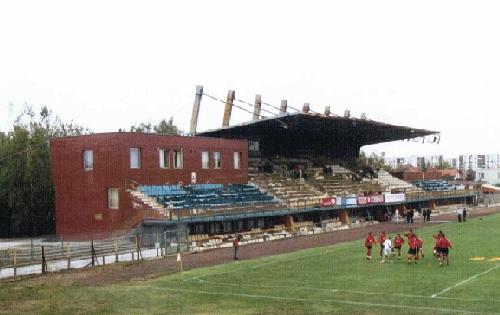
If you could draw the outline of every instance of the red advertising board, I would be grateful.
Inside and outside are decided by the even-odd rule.
[[[360,205],[364,205],[368,204],[370,200],[368,199],[371,197],[360,196],[358,197],[357,198],[357,204]]]
[[[336,199],[328,197],[324,198],[322,198],[320,205],[322,207],[332,207],[336,205]]]
[[[373,204],[379,204],[384,203],[384,195],[373,195],[368,197],[368,203]]]

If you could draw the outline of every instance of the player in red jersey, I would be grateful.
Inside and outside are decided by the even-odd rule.
[[[441,250],[439,246],[440,239],[442,238],[442,233],[441,229],[437,234],[433,235],[434,240],[435,240],[434,255],[434,256],[438,258],[438,261],[441,261]]]
[[[409,249],[407,258],[408,264],[410,264],[412,260],[416,263],[417,263],[416,259],[417,245],[416,238],[414,234],[410,231],[411,232],[407,233]]]
[[[442,236],[439,241],[438,246],[439,246],[441,255],[440,265],[441,267],[446,259],[447,266],[449,266],[449,257],[448,259],[449,252],[449,248],[452,248],[452,245],[450,241],[446,238],[444,234],[442,234]]]
[[[376,242],[372,234],[372,232],[369,232],[367,237],[365,241],[365,246],[367,250],[366,257],[366,259],[371,261],[372,257],[371,258],[372,247]]]
[[[422,258],[424,258],[423,247],[423,240],[416,235],[414,235],[416,240],[416,246],[417,250],[416,253],[416,260],[419,260],[419,256],[420,254]]]
[[[379,241],[378,239],[380,246],[380,254],[381,260],[383,257],[384,243],[387,238],[386,233],[385,235],[385,231],[383,231],[379,237]]]
[[[401,259],[401,248],[404,243],[404,240],[399,233],[398,233],[394,240],[394,247],[397,251],[398,257],[398,259]]]

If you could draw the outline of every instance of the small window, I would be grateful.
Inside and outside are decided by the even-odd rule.
[[[203,151],[201,156],[202,160],[202,169],[209,169],[209,152],[207,151]]]
[[[139,169],[141,166],[141,149],[139,148],[130,148],[130,168],[133,169]]]
[[[169,162],[169,150],[165,149],[160,149],[159,152],[159,167],[165,169],[163,168],[168,168],[170,167]]]
[[[233,163],[234,169],[240,169],[241,167],[241,163],[242,153],[240,152],[233,152]]]
[[[87,150],[83,151],[83,165],[85,170],[92,170],[93,168],[93,151],[91,150]]]
[[[119,193],[118,188],[109,188],[108,191],[108,208],[113,209],[118,209],[119,207]]]
[[[259,142],[257,141],[249,141],[248,143],[249,147],[249,151],[258,152],[259,150]]]
[[[221,167],[221,153],[219,152],[213,152],[214,166],[215,169],[220,169]]]
[[[177,169],[182,169],[183,167],[183,153],[182,149],[180,150],[175,150],[174,153],[174,168]]]

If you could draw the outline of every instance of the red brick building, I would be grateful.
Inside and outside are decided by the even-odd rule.
[[[142,214],[134,208],[131,195],[126,191],[133,182],[143,185],[180,184],[188,185],[193,182],[200,183],[239,184],[248,183],[248,146],[246,140],[231,140],[201,137],[166,136],[153,134],[135,133],[104,133],[98,134],[52,139],[51,146],[52,178],[55,187],[56,205],[56,233],[66,239],[84,239],[106,237],[112,235],[113,231],[124,230],[140,223]]]

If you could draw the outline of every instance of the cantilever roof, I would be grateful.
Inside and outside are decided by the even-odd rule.
[[[305,141],[319,137],[328,139],[332,142],[349,142],[361,146],[385,142],[415,138],[438,134],[440,132],[429,130],[388,124],[367,119],[349,118],[337,116],[327,116],[319,114],[294,113],[280,115],[247,122],[240,124],[206,131],[198,133],[198,135],[205,136],[227,138],[253,139],[278,138],[282,139],[292,137],[297,141]]]

